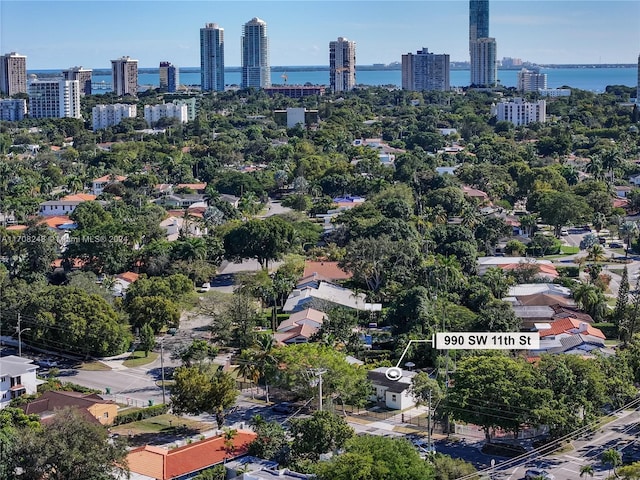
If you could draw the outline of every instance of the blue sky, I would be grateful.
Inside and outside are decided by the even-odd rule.
[[[241,26],[256,15],[267,22],[272,65],[328,65],[328,43],[340,36],[356,40],[357,64],[387,63],[400,60],[402,54],[425,47],[436,53],[448,53],[453,61],[468,60],[468,0],[366,0],[346,1],[330,0],[234,1],[82,0],[60,1],[0,0],[0,54],[14,51],[27,56],[27,69],[58,69],[78,65],[90,68],[109,68],[111,59],[126,55],[139,60],[139,67],[156,67],[161,60],[170,61],[180,67],[199,66],[199,29],[207,23],[217,23],[225,29],[225,62],[227,66],[239,66]],[[556,0],[493,0],[490,4],[490,34],[497,39],[499,57],[516,57],[539,63],[636,63],[640,50],[640,3],[636,0]]]

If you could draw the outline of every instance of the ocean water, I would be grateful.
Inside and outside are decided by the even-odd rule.
[[[602,93],[608,85],[624,85],[630,87],[637,87],[637,68],[625,68],[549,68],[541,69],[540,73],[547,73],[548,88],[559,88],[564,86]],[[401,86],[401,70],[356,70],[356,83],[371,86],[386,85]],[[324,69],[315,69],[286,72],[287,84],[296,84],[329,85],[329,71],[328,67]],[[184,68],[180,73],[180,85],[200,85],[200,73],[197,67]],[[452,70],[450,74],[450,83],[452,87],[461,87],[469,85],[470,79],[470,74],[468,70]],[[516,87],[518,70],[499,70],[498,77],[501,84],[506,87]],[[139,73],[139,86],[159,86],[159,77],[157,71],[153,73],[148,73],[143,70]],[[109,70],[95,70],[93,76],[94,85],[104,83],[107,87],[112,82]],[[225,85],[239,85],[241,81],[241,71],[226,71],[225,76]],[[283,84],[285,80],[281,71],[272,71],[271,78],[274,85]],[[56,74],[55,70],[28,71],[29,74]],[[94,93],[109,91],[109,88],[102,90],[95,90]]]

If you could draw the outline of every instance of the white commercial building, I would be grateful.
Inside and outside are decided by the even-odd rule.
[[[567,97],[571,95],[571,89],[568,89],[548,88],[546,89],[539,89],[538,92],[541,96],[550,97]]]
[[[541,89],[547,89],[547,75],[534,71],[523,68],[518,74],[517,83],[517,89],[521,92],[535,92]]]
[[[27,105],[25,99],[0,99],[0,120],[5,121],[18,121],[22,120],[25,116],[27,112]]]
[[[60,78],[56,79],[40,80],[36,79],[31,81],[28,86],[29,106],[29,115],[33,118],[81,118],[80,99],[80,86],[78,80],[65,80]]]
[[[125,118],[135,118],[137,115],[137,106],[134,104],[114,104],[112,105],[96,105],[92,110],[92,127],[94,131],[117,125]]]
[[[329,46],[330,52],[329,67],[330,65],[330,86],[334,92],[348,91],[354,88],[356,83],[356,56],[355,52],[356,46],[355,42],[343,37],[339,37],[336,41],[331,41]]]
[[[163,118],[176,118],[182,123],[188,123],[188,106],[185,104],[181,104],[167,103],[169,104],[145,105],[144,110],[144,119],[150,126],[156,123]]]
[[[523,125],[527,125],[533,122],[537,122],[544,123],[546,119],[546,104],[545,100],[539,100],[535,102],[527,102],[520,98],[515,98],[510,101],[503,101],[491,107],[491,113],[496,116],[498,121],[507,121],[512,123],[516,126]]]
[[[138,60],[134,60],[127,56],[124,56],[115,60],[111,60],[112,66],[112,75],[113,91],[116,95],[121,96],[130,95],[137,96],[138,86]]]

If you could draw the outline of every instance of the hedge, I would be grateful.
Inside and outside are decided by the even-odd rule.
[[[134,422],[161,415],[167,413],[169,410],[169,405],[161,404],[145,408],[132,412],[126,412],[117,415],[114,422],[113,426]]]
[[[603,334],[609,339],[616,339],[618,336],[618,327],[613,323],[605,322],[600,323],[596,323],[592,324],[592,327],[597,328],[602,331]]]

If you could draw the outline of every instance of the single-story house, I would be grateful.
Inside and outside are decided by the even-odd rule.
[[[199,473],[215,465],[244,456],[247,451],[248,446],[257,436],[254,432],[247,430],[236,430],[231,446],[226,445],[224,436],[220,435],[171,449],[148,445],[131,450],[127,456],[127,461],[130,471],[136,475],[131,477],[140,480],[187,480],[193,478]]]
[[[198,222],[186,220],[183,216],[178,216],[172,215],[160,222],[160,227],[166,231],[166,239],[169,241],[174,241],[178,239],[182,231],[190,237],[200,237],[207,232],[207,228],[202,228]]]
[[[96,199],[96,196],[91,194],[74,194],[65,196],[57,200],[52,200],[40,203],[39,215],[47,217],[56,216],[67,216],[71,214],[78,205],[87,201],[92,201]]]
[[[366,296],[362,293],[356,293],[349,289],[343,288],[327,282],[321,281],[317,288],[309,287],[297,288],[292,291],[287,299],[283,308],[283,312],[296,312],[314,306],[322,305],[329,308],[333,306],[349,308],[362,311],[381,311],[383,305],[367,303]]]
[[[577,354],[583,356],[592,356],[595,352],[606,355],[610,355],[614,353],[612,349],[606,347],[605,342],[606,338],[602,331],[594,327],[587,323],[571,318],[564,318],[553,321],[553,323],[541,323],[535,325],[535,330],[539,332],[540,336],[540,349],[528,352],[530,357],[536,357],[544,353],[557,354],[561,353],[568,354]]]
[[[106,186],[112,183],[123,182],[127,177],[119,175],[104,175],[104,176],[97,178],[92,181],[92,193],[97,196],[101,194]]]
[[[497,267],[506,271],[506,272],[514,270],[522,266],[526,266],[532,264],[538,266],[540,269],[539,276],[551,280],[557,278],[558,273],[552,262],[548,260],[539,260],[534,258],[524,257],[478,257],[478,271],[479,275],[483,275],[490,268]]]
[[[465,195],[470,198],[479,200],[481,204],[489,201],[489,197],[487,193],[469,186],[462,186],[462,190]]]
[[[153,200],[153,203],[162,206],[176,208],[174,207],[187,208],[197,204],[204,204],[206,207],[206,197],[202,194],[171,194],[163,196]]]
[[[207,186],[207,182],[199,182],[197,183],[184,183],[176,185],[176,189],[179,189],[184,188],[189,189],[195,192],[196,193],[204,193],[205,190]]]
[[[315,335],[322,325],[326,315],[324,312],[310,308],[292,314],[289,318],[281,322],[273,336],[277,344],[281,345],[285,345],[301,343],[306,343]]]
[[[78,392],[56,391],[48,391],[43,393],[40,397],[26,404],[21,407],[26,414],[36,414],[40,416],[41,420],[45,422],[55,415],[55,411],[67,407],[71,407],[79,410],[89,419],[93,422],[103,425],[111,425],[115,419],[118,409],[117,404],[110,400],[105,400],[97,394],[86,394]]]
[[[380,367],[368,372],[367,376],[372,385],[373,389],[371,400],[384,404],[387,408],[395,410],[402,410],[416,406],[415,398],[410,392],[412,378],[416,375],[416,372],[402,370],[402,376],[397,380],[392,380],[388,378],[386,374],[388,367]]]
[[[353,274],[344,270],[338,266],[338,262],[332,261],[312,261],[306,260],[304,266],[303,277],[307,277],[313,274],[317,274],[330,281],[336,281],[347,280],[353,277]]]
[[[124,295],[131,284],[135,282],[139,278],[139,274],[129,271],[116,275],[115,278],[114,285],[112,289],[114,296],[124,296]]]
[[[249,456],[246,456],[236,460],[224,464],[227,471],[226,479],[249,480],[303,480],[315,478],[314,475],[303,474],[286,469],[281,469],[277,462],[271,461]]]

